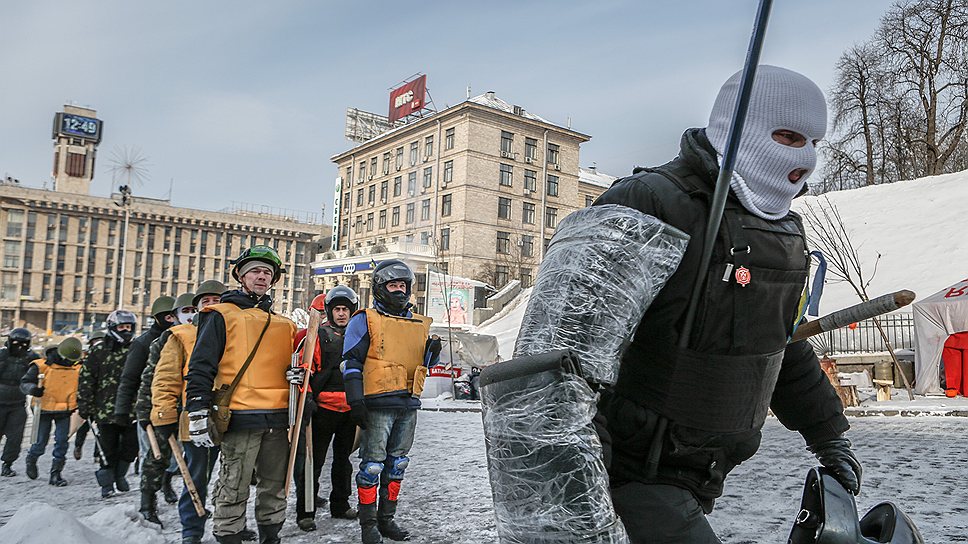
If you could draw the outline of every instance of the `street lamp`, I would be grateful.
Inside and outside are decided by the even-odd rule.
[[[114,203],[123,208],[124,215],[124,219],[122,237],[120,272],[120,285],[118,291],[117,309],[122,310],[125,291],[125,275],[126,261],[127,237],[130,213],[130,206],[132,199],[130,185],[123,185],[118,188],[121,195],[121,203]]]

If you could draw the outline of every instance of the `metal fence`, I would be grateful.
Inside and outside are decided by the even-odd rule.
[[[818,353],[837,354],[866,353],[884,352],[888,350],[873,320],[866,320],[857,323],[857,327],[853,329],[846,327],[821,334],[809,339]],[[913,314],[909,313],[899,313],[878,317],[881,326],[891,342],[894,349],[914,349],[915,340]]]

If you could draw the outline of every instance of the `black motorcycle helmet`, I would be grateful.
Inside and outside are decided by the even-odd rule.
[[[110,313],[106,321],[108,335],[123,346],[129,345],[134,336],[134,329],[137,323],[137,318],[134,313],[124,310],[116,310]],[[119,331],[117,327],[123,324],[131,324],[131,331]]]
[[[32,334],[25,328],[15,328],[8,333],[8,337],[6,341],[6,346],[11,354],[15,356],[20,356],[26,354],[30,347]]]
[[[412,291],[414,275],[410,267],[402,261],[397,259],[389,259],[379,263],[374,270],[372,278],[372,289],[374,298],[389,312],[396,314],[401,313],[407,309]],[[405,293],[391,293],[386,289],[386,284],[392,281],[404,281],[406,285]]]
[[[359,307],[359,299],[357,293],[347,286],[340,285],[335,287],[328,292],[325,297],[325,311],[329,323],[335,326],[335,322],[332,313],[333,309],[337,306],[342,305],[347,307],[350,311],[351,315],[357,311]]]

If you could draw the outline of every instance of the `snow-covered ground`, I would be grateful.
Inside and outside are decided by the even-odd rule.
[[[910,418],[852,418],[850,436],[864,465],[864,488],[857,504],[862,513],[881,500],[893,500],[912,516],[929,543],[968,542],[968,506],[964,499],[964,482],[968,476],[968,463],[964,463],[968,444],[963,418],[924,417]],[[480,413],[463,412],[421,412],[411,463],[401,496],[399,520],[415,533],[414,543],[497,543],[486,464]],[[49,487],[42,478],[32,482],[23,475],[23,459],[17,462],[18,477],[0,479],[0,523],[10,523],[0,529],[0,542],[86,544],[110,540],[85,540],[73,518],[79,518],[91,531],[120,541],[148,543],[181,541],[175,508],[161,502],[160,513],[166,529],[159,532],[130,519],[138,505],[137,490],[103,501],[99,498],[89,444],[83,461],[68,460],[65,476],[72,484],[64,488]],[[784,542],[798,509],[804,475],[813,463],[800,438],[771,418],[766,423],[762,448],[754,458],[737,468],[727,482],[726,493],[709,519],[722,539],[727,544]],[[330,519],[325,509],[317,514],[318,531],[304,534],[295,527],[292,506],[283,533],[285,543],[359,543],[357,522]],[[11,519],[21,507],[28,514],[44,508],[31,502],[46,503],[64,512],[33,517],[27,525]],[[32,527],[37,531],[35,539],[17,539]],[[49,464],[49,454],[41,459],[42,476]],[[321,495],[328,495],[328,484],[324,480]],[[63,535],[54,541],[47,536],[52,534]],[[207,533],[205,543],[215,542]]]

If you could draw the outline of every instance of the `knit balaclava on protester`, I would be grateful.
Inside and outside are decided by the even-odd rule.
[[[811,80],[801,74],[780,67],[761,65],[757,69],[748,110],[731,181],[731,189],[746,209],[765,220],[779,220],[788,214],[792,200],[802,189],[808,176],[815,169],[817,157],[813,141],[822,138],[826,131],[826,105],[823,93]],[[720,90],[715,102],[705,131],[707,137],[722,159],[729,129],[739,90],[742,74],[741,70],[729,78]],[[806,138],[806,144],[798,148],[783,145],[773,140],[772,132],[785,129],[798,133]],[[808,170],[797,182],[791,182],[788,177],[791,172],[798,169]]]

